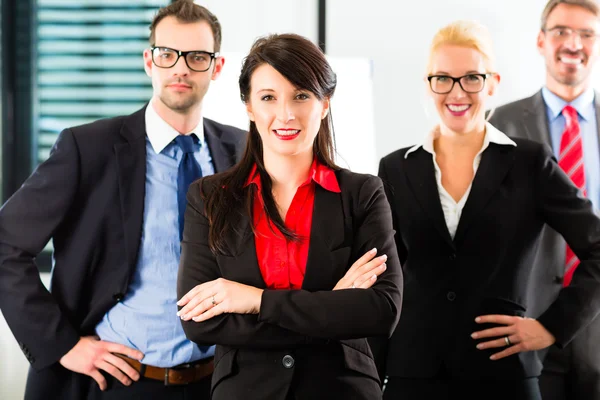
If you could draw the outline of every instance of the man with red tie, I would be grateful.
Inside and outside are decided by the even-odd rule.
[[[546,63],[546,85],[533,96],[500,107],[493,113],[490,122],[509,136],[522,137],[546,143],[551,146],[560,166],[581,190],[581,195],[590,199],[597,211],[600,206],[600,94],[591,88],[592,69],[600,53],[600,4],[595,0],[549,0],[543,12],[537,46]],[[554,346],[549,349],[540,381],[543,400],[600,400],[600,316],[599,316],[570,343],[562,349]],[[555,298],[562,287],[569,285],[579,261],[573,252],[555,231],[547,227],[538,251],[535,272],[532,276],[538,288],[527,302],[530,306],[526,313],[531,317],[538,317]]]

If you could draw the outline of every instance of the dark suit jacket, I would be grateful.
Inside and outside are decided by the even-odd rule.
[[[528,300],[531,305],[529,316],[536,317],[552,303],[562,287],[566,248],[565,241],[560,234],[550,227],[546,226],[543,231],[542,238],[537,255],[537,267],[532,274],[532,283],[536,283],[536,289],[531,291],[531,295]],[[528,139],[546,144],[551,147],[551,140],[546,109],[541,90],[532,96],[498,107],[491,116],[490,123],[509,136]],[[596,100],[595,104],[596,114],[596,120],[600,122],[600,105]],[[598,134],[600,138],[600,124],[598,124]]]
[[[421,148],[405,157],[406,149],[396,151],[381,160],[379,174],[387,185],[387,194],[391,205],[405,280],[403,311],[398,327],[388,343],[375,342],[377,349],[387,348],[386,374],[392,376],[415,377],[432,377],[444,366],[457,378],[519,379],[540,375],[541,365],[535,352],[522,353],[496,361],[488,360],[493,350],[478,351],[470,333],[484,328],[474,322],[476,316],[487,314],[527,315],[533,286],[530,277],[544,224],[548,223],[565,237],[581,260],[581,264],[573,279],[573,285],[562,291],[555,302],[539,316],[538,320],[556,337],[557,345],[564,346],[598,313],[600,305],[600,220],[593,214],[591,203],[582,197],[556,163],[548,147],[524,139],[514,139],[518,147],[492,144],[485,150],[453,241],[447,229],[440,203],[431,155]]]
[[[77,342],[82,335],[94,334],[95,327],[107,311],[123,298],[135,267],[142,230],[146,172],[145,107],[132,115],[102,120],[65,130],[60,134],[48,160],[41,164],[0,210],[0,309],[32,367],[27,384],[26,399],[82,399],[92,381],[85,376],[71,373],[57,363]],[[239,129],[222,125],[204,118],[205,134],[216,170],[221,172],[233,165],[245,142],[245,133]],[[53,242],[55,262],[50,292],[45,290],[34,260],[51,238]]]
[[[309,253],[302,290],[264,290],[259,315],[224,314],[201,323],[183,322],[187,337],[198,343],[217,343],[213,381],[213,399],[271,399],[285,399],[289,389],[299,399],[375,399],[381,396],[377,371],[365,337],[372,335],[390,336],[399,319],[402,295],[402,275],[395,246],[390,211],[381,182],[378,178],[342,170],[336,173],[342,193],[335,193],[316,187]],[[207,246],[209,227],[200,195],[199,182],[190,187],[178,282],[178,295],[182,296],[196,285],[222,277],[234,281],[264,289],[265,285],[258,265],[249,217],[242,217],[235,231],[227,237],[228,254],[214,256]],[[375,246],[379,255],[387,254],[387,269],[370,289],[331,290],[354,262]],[[289,369],[283,364],[290,356],[295,364]]]

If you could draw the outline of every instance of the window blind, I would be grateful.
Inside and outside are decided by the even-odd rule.
[[[149,77],[144,73],[142,53],[148,46],[149,26],[158,8],[168,4],[170,0],[37,0],[37,49],[36,76],[34,114],[36,130],[34,145],[38,163],[45,160],[58,135],[64,128],[89,122],[106,117],[128,114],[142,107],[152,97],[152,89]]]

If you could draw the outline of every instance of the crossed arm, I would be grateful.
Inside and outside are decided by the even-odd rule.
[[[360,191],[364,199],[358,203],[365,204],[364,217],[355,234],[355,239],[357,254],[365,254],[351,266],[333,290],[313,292],[302,290],[264,290],[224,279],[215,256],[208,247],[208,221],[202,212],[203,204],[199,196],[189,193],[178,285],[183,326],[188,338],[198,343],[214,343],[239,347],[268,348],[284,348],[321,339],[346,339],[380,335],[390,335],[398,321],[401,303],[402,274],[395,247],[389,207],[380,180],[373,178],[366,181]],[[385,256],[375,257],[375,252],[368,252],[375,247]],[[347,290],[353,285],[362,290]],[[346,308],[353,312],[342,312],[340,308]]]

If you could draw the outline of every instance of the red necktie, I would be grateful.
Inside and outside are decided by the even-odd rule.
[[[560,151],[558,161],[559,166],[566,172],[576,186],[586,195],[585,190],[585,177],[582,138],[578,118],[577,110],[568,104],[561,112],[566,121],[560,144]],[[565,271],[563,286],[569,286],[574,272],[580,261],[567,244]]]

